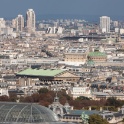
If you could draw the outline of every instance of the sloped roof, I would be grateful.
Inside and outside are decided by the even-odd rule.
[[[69,113],[72,115],[81,115],[83,111],[84,112],[86,113],[84,114],[90,115],[95,114],[99,114],[99,111],[95,110],[69,110]]]
[[[27,69],[16,74],[19,75],[32,76],[52,76],[50,77],[55,76],[65,71],[66,70],[62,70],[58,69],[59,70],[55,69],[57,70],[51,69],[45,69],[47,70],[43,69],[34,69],[28,68],[30,69]]]
[[[91,52],[87,55],[90,56],[106,56],[106,54],[98,51],[96,52]]]

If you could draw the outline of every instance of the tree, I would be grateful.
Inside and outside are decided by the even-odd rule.
[[[34,103],[33,97],[32,96],[28,96],[24,98],[23,102],[32,103]]]
[[[80,100],[90,100],[90,98],[83,96],[81,96],[76,99]]]
[[[5,95],[4,96],[0,96],[0,101],[9,101],[9,97]]]
[[[15,93],[11,93],[10,92],[9,97],[10,102],[16,102],[16,100],[18,100],[17,94]]]
[[[109,98],[108,97],[106,105],[108,106],[112,106],[119,107],[123,105],[123,103],[115,98],[113,97]]]
[[[46,88],[42,88],[37,92],[40,94],[48,93],[50,91]]]
[[[40,95],[37,93],[35,93],[30,96],[32,97],[34,102],[37,103],[39,102]]]
[[[94,114],[90,116],[89,119],[89,124],[109,124],[106,119],[103,119],[100,115]]]

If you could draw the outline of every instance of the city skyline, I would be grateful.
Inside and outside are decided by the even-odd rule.
[[[100,16],[111,16],[116,19],[122,19],[122,21],[124,17],[122,12],[123,10],[123,6],[124,2],[123,0],[119,0],[119,2],[115,0],[106,0],[102,1],[96,0],[90,1],[92,0],[78,0],[78,2],[71,0],[66,1],[66,0],[61,1],[55,0],[49,1],[49,2],[44,0],[40,1],[41,0],[34,1],[26,0],[28,1],[21,0],[23,1],[18,1],[14,0],[12,1],[2,0],[0,6],[0,17],[9,18],[13,18],[20,14],[25,16],[25,12],[29,9],[34,9],[34,10],[36,13],[37,18],[41,19],[44,18],[54,19],[57,18],[82,18],[87,19],[91,18],[95,19],[99,17]],[[71,7],[70,5],[71,3]],[[115,9],[116,8],[118,9]]]
[[[0,9],[0,124],[47,124],[91,124],[116,124],[124,121],[124,17],[123,10],[124,0],[56,0],[1,0]]]

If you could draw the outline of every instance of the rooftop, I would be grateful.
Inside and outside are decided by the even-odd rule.
[[[35,104],[25,103],[8,103],[0,102],[0,124],[4,124],[2,123],[9,124],[17,123],[21,123],[25,124],[24,123],[28,124],[32,123],[37,124],[35,123],[40,123],[40,124],[48,122],[54,122],[58,121],[58,118],[56,114],[54,113],[49,109],[43,106]]]
[[[93,110],[92,111],[88,110],[71,110],[68,112],[72,115],[82,115],[82,112],[85,112],[85,114],[90,115],[95,114],[99,114],[99,111]]]
[[[96,52],[91,52],[87,55],[92,56],[106,56],[106,54],[98,51]]]
[[[18,73],[17,74],[17,75],[21,75],[32,76],[51,76],[49,77],[54,76],[55,76],[65,71],[66,70],[62,70],[58,69],[59,70],[55,69],[45,69],[47,70],[43,69],[34,69],[28,68],[30,69],[27,69]]]
[[[86,53],[87,52],[87,48],[70,48],[68,51],[68,53]]]

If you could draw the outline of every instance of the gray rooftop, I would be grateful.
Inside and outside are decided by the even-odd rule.
[[[68,53],[86,53],[87,49],[88,48],[70,48],[68,51]]]

